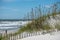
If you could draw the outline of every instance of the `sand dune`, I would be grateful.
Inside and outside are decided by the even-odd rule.
[[[29,37],[21,39],[17,39],[20,40],[60,40],[60,30],[59,32],[55,32],[51,34],[53,35],[49,34],[41,35]]]

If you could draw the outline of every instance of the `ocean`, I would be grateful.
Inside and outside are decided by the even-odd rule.
[[[30,21],[0,21],[0,33],[5,33],[7,29],[7,33],[13,33],[19,30],[20,28],[21,27],[25,25],[29,22],[32,22]]]

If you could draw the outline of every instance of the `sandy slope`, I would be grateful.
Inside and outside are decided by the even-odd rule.
[[[60,30],[59,32],[55,32],[51,34],[53,35],[49,34],[41,35],[29,37],[21,39],[17,39],[20,40],[60,40]]]

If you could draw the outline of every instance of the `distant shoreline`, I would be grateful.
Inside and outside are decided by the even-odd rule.
[[[0,19],[0,21],[31,21],[33,19]]]

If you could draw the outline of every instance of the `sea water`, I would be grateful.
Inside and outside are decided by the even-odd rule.
[[[11,33],[16,32],[19,28],[21,26],[20,21],[0,21],[0,33],[5,33],[5,32],[7,29],[7,33]]]
[[[32,22],[30,21],[0,21],[0,33],[5,33],[6,29],[7,31],[7,33],[12,33],[18,31],[18,29],[21,29],[19,28],[25,25],[29,22]]]

